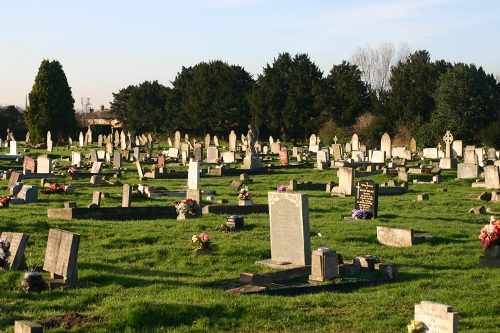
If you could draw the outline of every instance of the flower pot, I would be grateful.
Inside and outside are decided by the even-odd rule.
[[[489,258],[500,259],[500,245],[496,244],[492,244],[494,245],[489,245],[485,250],[484,257]]]
[[[38,292],[42,291],[45,287],[45,282],[40,272],[26,272],[24,276],[21,281],[21,284],[23,291],[28,292]]]
[[[195,249],[195,254],[196,256],[203,255],[211,254],[212,251],[211,248],[198,248],[200,249]]]
[[[249,206],[254,204],[253,200],[251,199],[247,200],[239,200],[239,206]]]

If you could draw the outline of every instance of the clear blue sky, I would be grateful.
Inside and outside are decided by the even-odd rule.
[[[168,87],[183,66],[188,67],[203,61],[219,60],[245,68],[254,78],[282,52],[288,52],[293,56],[298,53],[307,53],[312,61],[327,75],[333,66],[350,59],[358,47],[377,47],[383,42],[391,42],[396,48],[400,42],[406,42],[412,51],[426,49],[433,60],[442,59],[453,63],[460,62],[481,66],[488,73],[500,76],[500,1],[495,0],[274,0],[89,0],[0,0],[0,105],[15,105],[24,107],[26,96],[31,90],[42,59],[58,60],[63,67],[75,100],[75,108],[81,108],[81,98],[89,97],[95,109],[102,105],[108,107],[114,93],[127,86],[155,80]]]

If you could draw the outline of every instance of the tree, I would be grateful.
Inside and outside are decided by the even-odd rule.
[[[20,137],[25,135],[27,131],[26,124],[25,125],[23,114],[19,108],[13,105],[8,105],[10,106],[0,107],[0,137],[5,137],[8,128],[13,133],[15,138],[19,140]]]
[[[146,81],[136,86],[130,86],[121,90],[117,94],[113,93],[114,100],[111,104],[110,111],[114,112],[117,119],[121,121],[124,130],[133,132],[142,133],[150,132],[155,133],[161,133],[165,131],[165,115],[164,108],[170,88],[165,87],[156,81]]]
[[[364,113],[370,111],[371,107],[371,100],[367,86],[361,79],[361,72],[356,65],[351,64],[344,60],[340,65],[334,65],[323,84],[322,99],[322,108],[337,125],[342,126],[349,126],[353,125],[357,118]]]
[[[499,109],[499,95],[496,81],[493,76],[485,73],[482,67],[477,68],[474,64],[468,65],[460,63],[456,64],[440,77],[435,94],[436,104],[436,109],[430,118],[434,129],[442,131],[443,136],[446,130],[450,130],[455,138],[462,138],[467,141],[472,143],[479,142],[480,136],[479,137],[480,130],[486,127],[491,123],[497,121],[497,113]]]
[[[391,68],[400,61],[406,58],[411,51],[406,43],[401,42],[397,51],[391,42],[382,42],[377,50],[370,46],[362,47],[358,47],[352,57],[351,62],[359,67],[362,73],[362,78],[369,87],[378,94],[383,91],[387,91],[390,87],[389,82],[391,75]]]
[[[438,79],[451,65],[442,61],[431,63],[429,53],[423,49],[410,54],[404,61],[399,61],[397,65],[393,67],[390,82],[391,89],[389,93],[389,113],[393,123],[398,123],[399,126],[405,125],[409,132],[415,134],[423,123],[428,122],[435,108],[434,94],[437,86]]]
[[[60,63],[57,61],[42,60],[41,64],[32,89],[28,96],[29,100],[29,105],[23,114],[30,133],[30,140],[34,143],[38,143],[45,142],[47,131],[51,131],[52,137],[57,139],[58,142],[63,142],[67,140],[68,136],[76,134],[77,125],[74,107],[74,100],[64,72]]]
[[[321,91],[321,85],[323,80],[322,73],[316,65],[311,62],[307,54],[298,54],[292,59],[289,53],[283,53],[278,56],[271,67],[268,63],[262,74],[259,76],[249,96],[249,100],[252,117],[258,126],[262,127],[261,134],[269,134],[278,136],[285,140],[303,140],[317,129],[317,121],[321,111],[317,104]]]
[[[177,112],[177,123],[184,129],[198,135],[210,133],[225,135],[232,129],[239,132],[245,132],[250,120],[249,108],[246,96],[251,90],[253,83],[252,76],[241,67],[217,60],[206,63],[202,62],[192,67],[183,67],[172,83],[174,92],[166,108],[172,118],[172,112]]]

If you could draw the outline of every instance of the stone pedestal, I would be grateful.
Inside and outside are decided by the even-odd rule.
[[[185,213],[179,213],[177,216],[177,220],[182,220],[194,218],[197,216],[195,214]]]
[[[441,158],[439,163],[439,167],[443,169],[457,169],[458,161],[456,158]]]
[[[212,251],[211,248],[203,248],[199,249],[196,249],[195,251],[195,255],[197,256],[211,254]]]
[[[254,169],[258,169],[263,168],[261,163],[260,160],[259,156],[255,154],[246,155],[241,166],[241,169],[249,169],[253,170]]]
[[[485,250],[484,256],[479,257],[479,267],[496,268],[500,268],[500,245],[489,245]]]
[[[309,280],[322,282],[328,280],[332,279],[339,276],[338,269],[338,263],[337,259],[336,252],[326,248],[322,248],[312,252],[311,276],[309,274]]]
[[[253,200],[249,199],[251,200],[239,200],[239,206],[250,206],[254,204]]]

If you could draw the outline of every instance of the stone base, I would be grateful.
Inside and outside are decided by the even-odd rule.
[[[249,199],[251,200],[239,200],[239,206],[252,206],[254,204],[253,200]]]
[[[439,167],[443,169],[457,169],[458,162],[456,158],[441,158],[439,163]]]
[[[500,268],[500,259],[494,258],[489,258],[484,256],[480,256],[482,257],[479,257],[479,267],[492,268]]]

